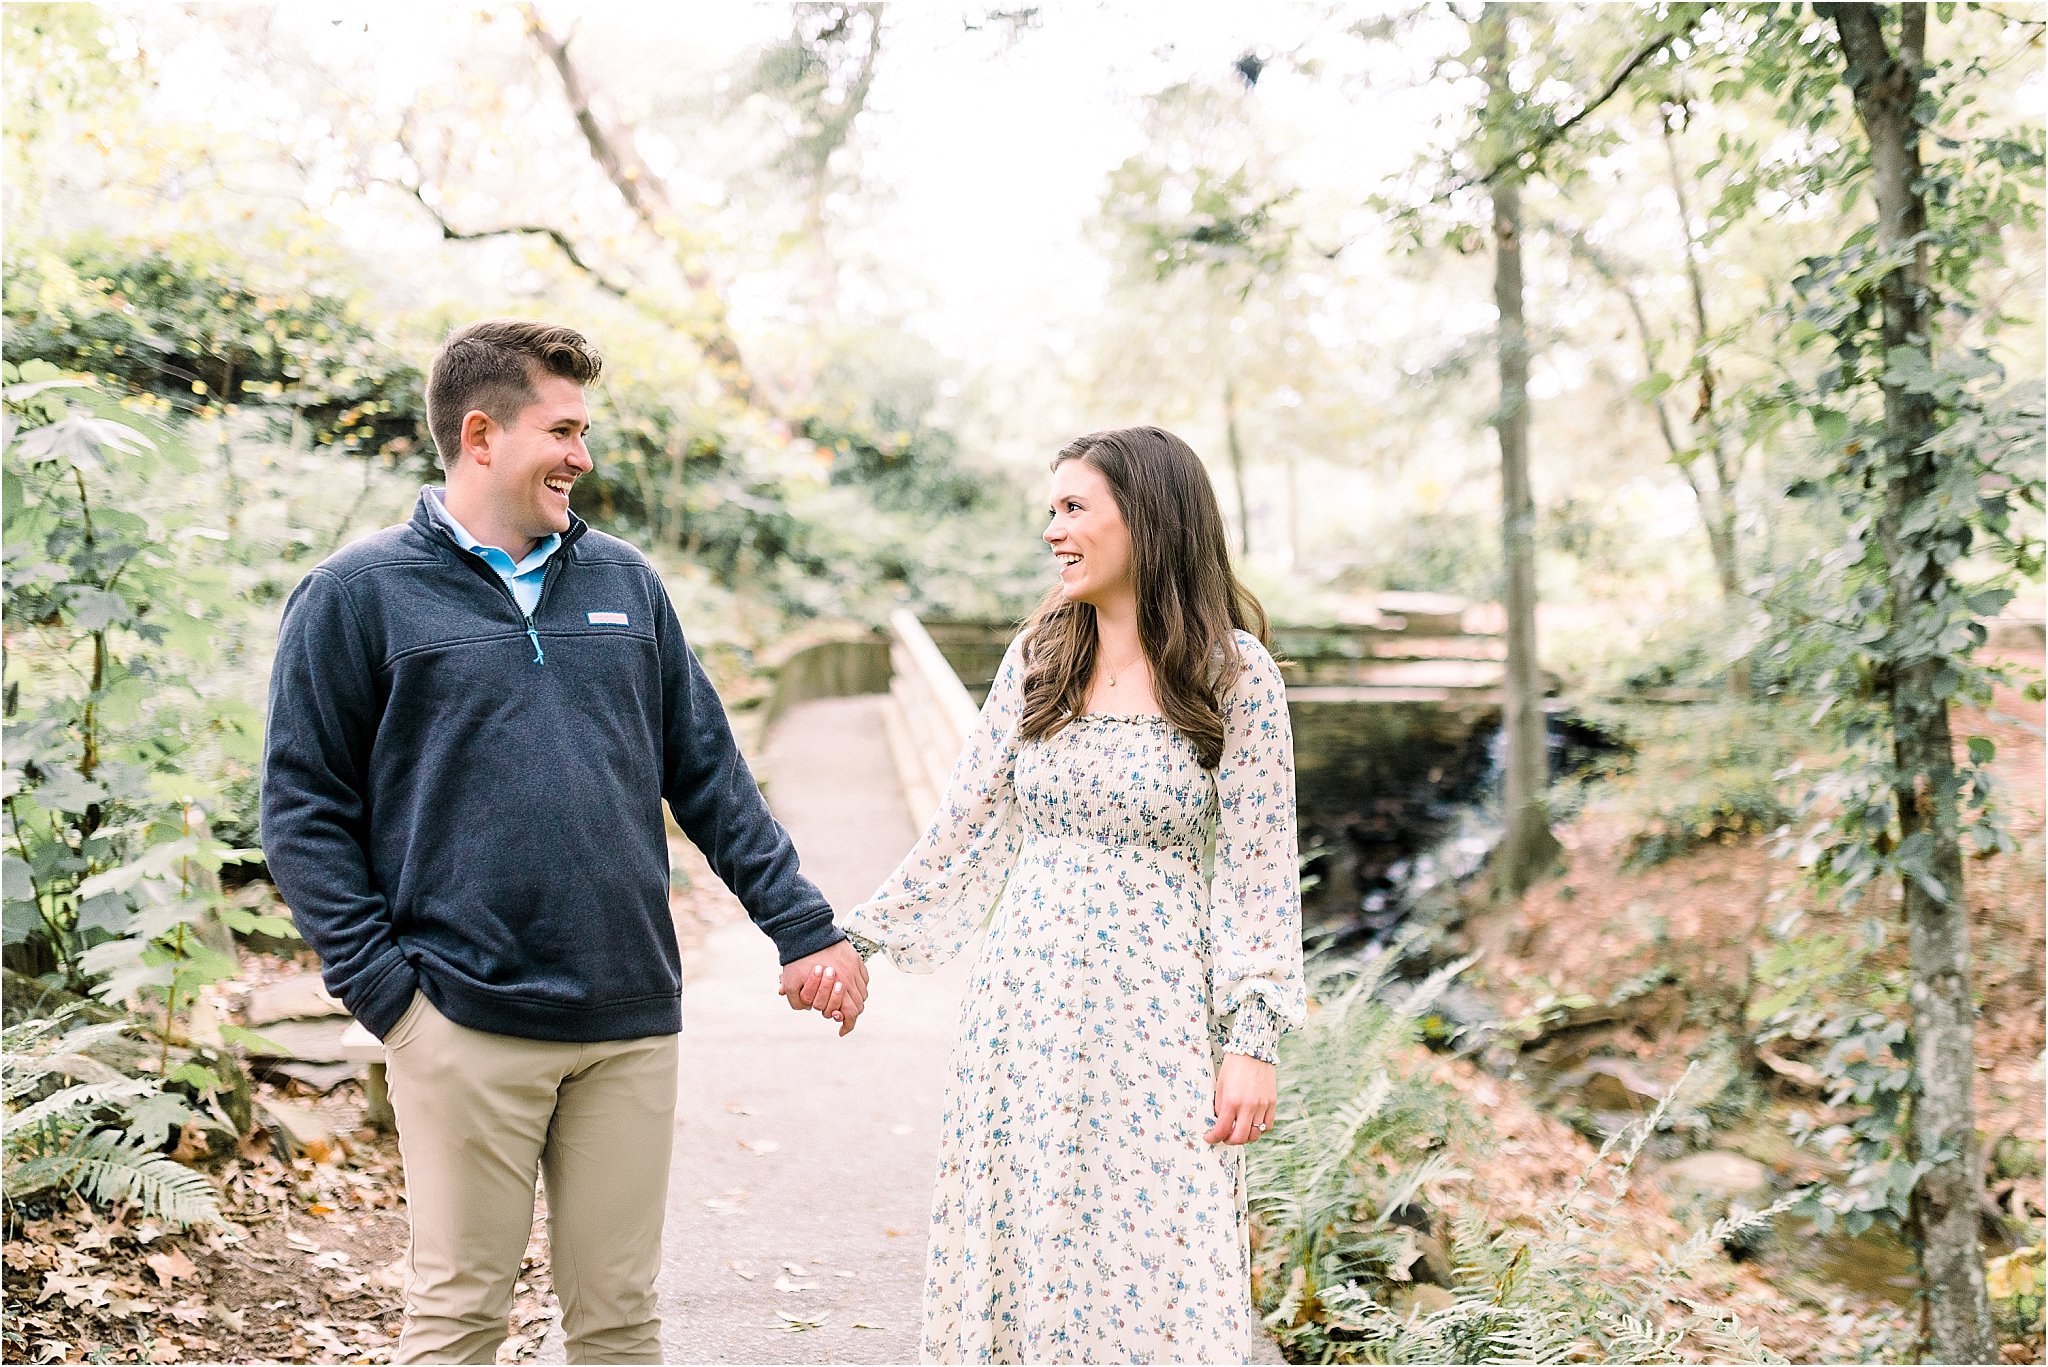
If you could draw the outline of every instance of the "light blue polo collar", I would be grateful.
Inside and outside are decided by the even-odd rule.
[[[445,507],[445,491],[440,487],[428,486],[423,489],[429,509],[448,530],[462,548],[479,554],[506,580],[522,579],[539,572],[561,544],[562,539],[559,533],[551,533],[537,544],[525,557],[515,564],[508,553],[499,547],[482,545]]]

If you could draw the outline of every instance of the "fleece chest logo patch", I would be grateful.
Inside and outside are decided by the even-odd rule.
[[[586,614],[588,623],[594,625],[610,625],[623,627],[629,625],[629,619],[627,613],[610,611],[592,611]]]

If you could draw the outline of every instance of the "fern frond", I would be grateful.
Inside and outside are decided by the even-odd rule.
[[[4,1191],[10,1201],[52,1190],[73,1190],[98,1206],[132,1201],[146,1218],[157,1218],[177,1228],[221,1222],[218,1193],[205,1176],[150,1148],[106,1130],[78,1136],[63,1149],[10,1165],[4,1177]]]
[[[1409,1204],[1420,1190],[1431,1183],[1464,1179],[1470,1174],[1454,1165],[1446,1155],[1432,1154],[1422,1162],[1398,1174],[1380,1198],[1379,1212],[1373,1224],[1382,1225],[1391,1213]]]
[[[90,1048],[127,1030],[127,1022],[120,1021],[89,1025],[72,1030],[59,1039],[44,1043],[52,1029],[27,1030],[24,1026],[53,1027],[57,1020],[23,1022],[0,1038],[0,1048],[6,1051],[5,1073],[0,1073],[0,1097],[9,1103],[37,1087],[51,1076],[83,1078],[89,1081],[107,1081],[120,1076],[117,1070],[85,1053]]]
[[[90,1120],[93,1112],[103,1106],[133,1100],[157,1092],[158,1084],[151,1079],[123,1078],[118,1081],[85,1083],[65,1088],[6,1117],[3,1130],[8,1149],[12,1153],[19,1135],[27,1129],[68,1119],[80,1122]]]

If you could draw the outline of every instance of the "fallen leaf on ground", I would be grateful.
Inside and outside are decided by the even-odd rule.
[[[194,1164],[210,1155],[211,1145],[205,1130],[195,1123],[187,1121],[181,1128],[179,1139],[169,1156],[176,1162],[184,1164]]]
[[[777,1277],[774,1283],[775,1290],[786,1292],[799,1292],[815,1290],[815,1285],[811,1283],[801,1282],[788,1275],[784,1274]]]
[[[147,1256],[143,1261],[157,1277],[161,1285],[166,1286],[177,1280],[194,1276],[198,1269],[181,1249],[172,1248],[165,1252]]]
[[[729,1268],[738,1276],[744,1280],[752,1281],[758,1274],[751,1267],[738,1261],[734,1260],[728,1263]]]
[[[740,1145],[751,1152],[763,1155],[778,1151],[781,1146],[779,1142],[771,1139],[741,1140]]]
[[[777,1316],[785,1322],[781,1327],[788,1332],[801,1332],[822,1327],[829,1317],[823,1314],[812,1317],[801,1316],[779,1311]]]
[[[74,1309],[83,1304],[106,1304],[109,1288],[105,1279],[70,1276],[53,1270],[46,1277],[35,1303],[41,1304],[52,1297],[61,1295],[67,1305]]]
[[[854,1329],[875,1330],[880,1330],[884,1328],[883,1326],[862,1321],[857,1321],[850,1326]]]

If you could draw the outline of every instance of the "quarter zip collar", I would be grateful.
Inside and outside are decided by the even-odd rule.
[[[410,525],[432,544],[445,547],[470,563],[480,563],[480,558],[461,547],[436,511],[427,504],[432,495],[423,487],[410,519]],[[582,535],[588,525],[571,509],[568,529],[559,534],[561,540],[555,555],[564,554]]]
[[[554,545],[541,556],[539,593],[533,596],[530,612],[511,578],[484,553],[490,548],[464,545],[451,516],[447,513],[436,489],[431,486],[422,489],[410,526],[436,548],[451,554],[472,572],[497,589],[515,613],[535,652],[531,663],[542,666],[547,662],[536,621],[549,589],[558,576],[558,567],[568,556],[572,544],[579,539],[586,525],[571,512],[569,529],[552,537]],[[525,589],[531,576],[531,571],[519,577],[519,586]],[[495,553],[501,559],[508,558],[501,549]]]

